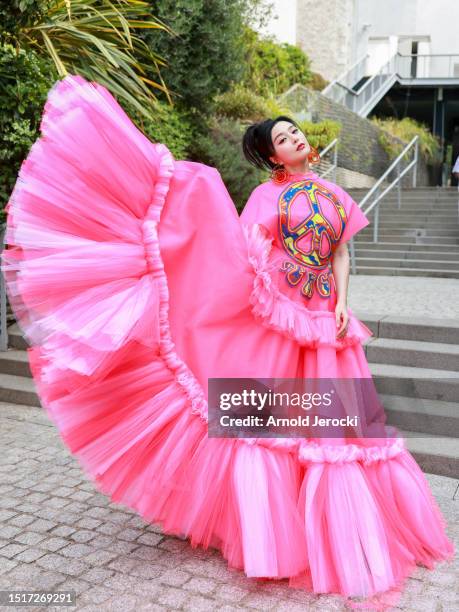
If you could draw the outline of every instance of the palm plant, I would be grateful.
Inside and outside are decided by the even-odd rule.
[[[149,3],[139,0],[47,0],[40,3],[40,11],[31,11],[29,20],[20,22],[12,32],[2,32],[3,42],[10,42],[18,49],[30,49],[41,55],[48,55],[56,67],[58,74],[62,77],[69,73],[79,74],[90,80],[96,80],[112,92],[132,105],[147,118],[151,118],[158,91],[162,92],[172,105],[170,93],[161,76],[160,67],[168,64],[163,57],[154,52],[135,32],[142,29],[161,29],[174,36],[176,32],[152,14]]]

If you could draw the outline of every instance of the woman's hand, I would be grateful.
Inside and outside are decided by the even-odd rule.
[[[338,329],[336,339],[344,337],[347,332],[349,317],[346,305],[338,301],[335,308],[336,321],[336,325]]]

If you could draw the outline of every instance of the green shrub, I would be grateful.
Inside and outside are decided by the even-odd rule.
[[[245,56],[245,74],[242,82],[246,88],[260,95],[264,96],[270,92],[277,94],[284,92],[297,82],[307,86],[312,78],[309,58],[299,47],[286,43],[279,44],[269,37],[262,37],[250,28],[246,28],[244,36]]]
[[[57,74],[50,62],[41,59],[33,52],[20,50],[17,52],[10,44],[0,46],[0,106],[2,110],[0,114],[0,194],[1,222],[5,220],[4,208],[10,196],[16,180],[20,165],[27,155],[31,146],[39,134],[39,126],[44,105],[49,89],[57,78]]]
[[[275,116],[283,114],[290,114],[290,108],[280,105],[277,101],[275,95],[271,93],[265,97],[258,95],[241,84],[235,84],[228,92],[219,95],[214,98],[213,112],[217,115],[233,119],[242,119],[255,122],[263,120],[271,116]]]
[[[309,82],[307,86],[311,89],[318,91],[322,91],[329,83],[320,73],[312,72],[310,81]]]
[[[146,119],[131,106],[123,101],[118,100],[131,119],[148,138],[154,142],[160,142],[166,145],[170,150],[176,159],[186,159],[189,146],[194,136],[192,111],[181,111],[165,102],[158,102],[156,106],[156,117],[151,120]]]
[[[427,162],[434,163],[442,160],[442,151],[440,142],[437,136],[433,135],[427,125],[408,117],[399,120],[392,118],[384,118],[372,117],[371,121],[381,129],[379,137],[379,142],[386,152],[390,159],[395,159],[401,152],[408,142],[412,140],[415,135],[419,135],[419,150],[421,154]],[[390,134],[403,141],[405,144],[394,142],[391,138],[387,137],[386,133]]]
[[[206,134],[198,135],[193,145],[193,159],[217,168],[238,210],[242,210],[251,192],[261,181],[266,180],[268,173],[258,170],[250,165],[244,157],[242,151],[242,139],[245,127],[240,121],[224,117],[214,117],[209,120],[208,130]]]
[[[339,137],[342,128],[341,124],[333,120],[327,119],[316,123],[306,120],[298,121],[298,122],[308,141],[311,145],[319,150],[319,151],[327,146],[330,142]]]

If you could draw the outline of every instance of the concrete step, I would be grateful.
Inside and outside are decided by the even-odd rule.
[[[421,268],[390,267],[374,265],[371,266],[359,265],[357,261],[357,273],[364,275],[404,276],[416,276],[438,278],[459,278],[459,271],[445,270],[436,270]]]
[[[437,209],[437,208],[421,210],[419,209],[413,210],[408,209],[386,208],[383,205],[380,209],[379,218],[388,221],[395,219],[402,221],[413,221],[413,215],[416,214],[416,218],[420,221],[424,222],[433,221],[440,222],[445,221],[458,222],[458,210]]]
[[[442,232],[446,230],[459,233],[459,223],[456,221],[440,221],[434,220],[426,221],[416,218],[405,221],[393,217],[389,220],[379,219],[379,230],[388,232],[394,230],[418,232]],[[373,221],[370,216],[370,225],[363,231],[368,231],[369,228],[373,229]]]
[[[437,237],[439,236],[429,236],[403,235],[400,233],[390,233],[390,234],[378,232],[378,242],[387,243],[410,243],[418,245],[437,245],[440,240],[445,245],[450,245],[454,247],[459,245],[459,238],[447,236]],[[373,234],[372,232],[368,232],[363,229],[354,236],[354,242],[372,242]]]
[[[380,240],[383,240],[385,236],[414,237],[432,237],[441,238],[445,237],[454,238],[457,240],[459,237],[459,227],[451,228],[447,229],[437,228],[401,228],[395,224],[391,227],[387,225],[382,227],[381,223],[378,230],[378,236]],[[370,234],[373,235],[373,227],[371,225],[366,227],[359,232],[359,235],[366,235]]]
[[[453,206],[435,205],[416,206],[403,204],[401,208],[396,207],[383,202],[380,205],[380,218],[388,219],[393,218],[400,219],[417,217],[416,218],[424,221],[450,219],[457,224],[459,213],[459,208],[457,204]],[[361,208],[365,212],[369,207],[365,202]],[[368,214],[371,219],[375,213],[374,208]]]
[[[28,345],[17,323],[15,323],[8,327],[8,343],[11,348],[19,349],[23,350],[27,349]]]
[[[459,263],[456,261],[434,260],[420,260],[411,258],[407,259],[402,257],[393,258],[383,255],[379,257],[362,257],[360,253],[356,254],[356,264],[359,269],[362,266],[367,266],[371,267],[375,266],[394,267],[399,267],[403,269],[407,268],[429,270],[442,270],[456,272],[459,274]]]
[[[446,402],[437,400],[407,397],[396,395],[378,394],[383,406],[387,424],[403,429],[423,434],[455,437],[459,437],[459,404],[455,402]]]
[[[411,242],[385,242],[379,241],[377,242],[361,240],[355,243],[356,250],[362,248],[384,250],[393,250],[406,251],[413,255],[418,252],[426,252],[442,253],[446,256],[450,254],[459,255],[459,245],[441,244],[418,244]]]
[[[375,363],[382,363],[412,367],[428,368],[432,367],[438,370],[443,370],[459,372],[459,345],[434,342],[427,342],[403,339],[381,338],[372,338],[365,345],[365,350],[368,361]]]
[[[0,401],[16,404],[23,404],[40,407],[41,406],[40,401],[36,392],[36,388],[33,379],[25,376],[20,376],[2,373],[0,376]]]
[[[425,342],[459,345],[459,319],[433,318],[387,315],[385,314],[367,313],[363,312],[353,313],[369,327],[377,338],[381,338]]]
[[[0,374],[10,374],[18,376],[33,377],[30,369],[27,351],[20,349],[7,348],[9,349],[6,351],[0,351]]]
[[[406,439],[406,446],[424,472],[452,477],[456,479],[459,472],[459,446],[457,438],[445,436],[440,436],[428,435],[413,431],[403,430],[399,430],[399,434]]]
[[[428,250],[418,251],[378,249],[378,243],[374,243],[374,248],[361,248],[360,245],[356,248],[356,257],[361,258],[372,257],[376,258],[393,259],[397,260],[404,259],[405,261],[409,260],[414,262],[419,261],[421,262],[426,260],[445,261],[459,265],[459,252],[448,253],[444,251],[440,252]]]
[[[391,364],[368,362],[376,388],[379,393],[427,399],[432,399],[450,402],[455,402],[459,396],[459,372],[455,371],[427,368],[414,367]]]

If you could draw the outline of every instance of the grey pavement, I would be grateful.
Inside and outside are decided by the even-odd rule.
[[[349,279],[348,294],[348,304],[355,313],[362,312],[380,314],[434,318],[459,319],[459,280],[447,278],[397,276],[369,275],[351,274]]]
[[[0,408],[0,429],[2,440],[2,452],[0,456],[0,589],[34,589],[77,590],[77,605],[73,609],[89,611],[102,610],[180,610],[229,612],[234,610],[315,611],[329,612],[347,609],[335,595],[315,595],[288,587],[287,580],[263,581],[247,578],[243,572],[230,568],[217,550],[192,548],[188,541],[162,534],[159,526],[145,523],[134,511],[114,503],[95,489],[63,444],[56,429],[42,409],[1,403]],[[456,591],[458,558],[449,563],[438,563],[433,571],[418,566],[413,576],[407,579],[403,595],[395,610],[437,612],[451,612],[459,609]],[[458,514],[459,494],[456,479],[431,475],[426,476],[448,524],[447,534],[457,542],[459,534]],[[14,609],[43,610],[39,606]]]

